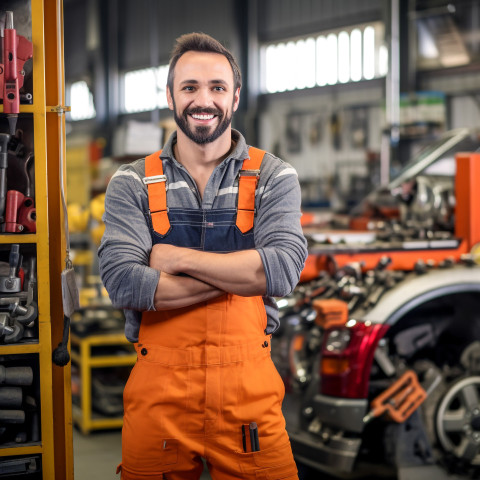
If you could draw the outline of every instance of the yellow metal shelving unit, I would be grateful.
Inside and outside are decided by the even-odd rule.
[[[71,354],[72,358],[72,363],[77,365],[79,369],[81,392],[79,406],[74,405],[73,410],[73,419],[76,425],[78,425],[83,433],[87,434],[96,429],[100,429],[121,428],[123,423],[123,417],[110,417],[100,416],[94,417],[92,413],[92,369],[96,368],[115,367],[131,367],[135,364],[137,356],[132,344],[126,339],[124,333],[108,333],[97,335],[91,335],[83,337],[72,334],[71,339],[72,350]],[[125,347],[125,355],[97,355],[93,354],[93,347],[110,347],[108,346]]]
[[[0,245],[17,243],[21,245],[33,245],[36,250],[38,298],[38,343],[0,345],[0,356],[30,354],[38,357],[38,364],[40,392],[40,416],[41,442],[0,449],[0,456],[41,455],[42,480],[73,480],[72,427],[70,366],[61,368],[52,364],[52,350],[61,340],[63,329],[63,315],[60,277],[65,256],[65,243],[61,197],[61,181],[60,166],[64,161],[65,141],[63,39],[63,0],[30,0],[31,14],[31,38],[33,45],[33,105],[20,105],[19,121],[25,116],[32,118],[35,165],[35,201],[37,230],[35,234],[0,234]],[[0,106],[1,114],[4,106]]]

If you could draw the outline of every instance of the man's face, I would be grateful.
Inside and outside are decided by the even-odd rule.
[[[233,113],[238,108],[239,96],[239,89],[234,91],[233,71],[226,57],[221,54],[190,51],[181,56],[175,67],[173,86],[173,93],[167,88],[167,96],[170,108],[174,113],[174,117],[178,126],[187,137],[198,144],[206,144],[214,141],[224,134],[230,128]]]

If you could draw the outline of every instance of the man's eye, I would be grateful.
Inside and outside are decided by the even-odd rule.
[[[183,89],[183,90],[188,91],[193,91],[194,89],[194,87],[190,86],[185,86]]]
[[[225,91],[225,88],[221,86],[217,86],[213,88],[217,91]]]

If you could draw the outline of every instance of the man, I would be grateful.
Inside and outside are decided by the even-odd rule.
[[[105,233],[99,251],[101,277],[115,306],[126,309],[126,337],[136,344],[138,359],[125,388],[121,475],[123,480],[199,479],[205,459],[213,479],[298,479],[281,409],[284,385],[270,358],[270,335],[278,325],[278,316],[272,296],[283,296],[295,288],[306,257],[306,243],[300,227],[300,192],[295,170],[279,159],[260,150],[248,148],[242,135],[231,128],[232,116],[239,106],[241,75],[233,55],[218,42],[205,34],[188,34],[177,39],[170,63],[167,90],[168,106],[173,112],[178,128],[161,151],[119,169],[108,186],[105,204]]]

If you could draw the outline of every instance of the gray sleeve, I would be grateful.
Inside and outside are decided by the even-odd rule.
[[[265,269],[268,296],[284,296],[290,293],[297,284],[307,256],[307,243],[302,231],[300,222],[301,212],[301,195],[299,183],[295,170],[287,164],[282,162],[271,174],[264,188],[258,207],[254,230],[256,248],[259,252]]]
[[[152,246],[151,236],[144,213],[147,200],[140,177],[133,171],[120,169],[112,178],[108,186],[105,199],[105,212],[104,216],[105,230],[98,252],[100,275],[114,307],[139,311],[154,310],[153,298],[159,278],[159,272],[148,267],[150,253]]]

